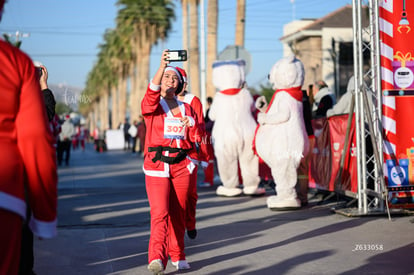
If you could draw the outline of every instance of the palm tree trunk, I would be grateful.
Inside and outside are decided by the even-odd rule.
[[[109,101],[109,93],[108,89],[106,89],[103,91],[102,98],[102,116],[104,129],[109,129]]]
[[[98,107],[97,101],[96,100],[92,103],[93,105],[92,109],[93,117],[93,123],[95,126],[95,128],[98,128],[99,126],[99,111],[97,107]]]
[[[89,133],[92,134],[94,129],[96,128],[96,123],[95,114],[93,110],[94,109],[91,109],[88,114],[88,117],[87,126],[89,130]]]
[[[102,131],[106,129],[105,120],[105,101],[103,95],[101,95],[99,99],[99,118]]]
[[[195,95],[200,98],[201,97],[200,92],[200,77],[199,66],[200,62],[199,57],[199,38],[198,33],[199,35],[198,26],[198,8],[199,0],[189,0],[190,24],[190,30],[189,35],[190,39],[189,58],[189,67],[190,65],[189,74],[189,79],[190,91]]]
[[[112,111],[111,115],[112,123],[112,128],[115,129],[117,128],[119,123],[121,122],[118,115],[118,96],[117,87],[115,86],[111,86],[111,97]]]
[[[188,50],[189,43],[188,40],[188,27],[189,29],[188,20],[188,0],[183,0],[181,1],[182,5],[182,26],[183,44],[182,48]],[[183,62],[183,67],[186,72],[188,72],[189,68],[189,66],[188,62]]]
[[[149,69],[150,65],[150,58],[152,46],[150,41],[152,40],[145,36],[148,34],[141,33],[142,35],[139,48],[137,52],[137,61],[140,60],[137,63],[138,69],[136,84],[138,93],[136,94],[138,95],[137,100],[139,104],[138,109],[140,115],[142,111],[141,108],[141,102],[145,94],[150,80],[150,75],[149,77],[150,71]]]
[[[102,126],[103,126],[102,123],[102,109],[101,104],[102,98],[98,97],[96,100],[96,117],[97,121],[96,124],[98,125],[99,129],[103,129]]]
[[[131,86],[130,97],[129,107],[131,120],[133,121],[133,120],[137,119],[140,113],[140,103],[138,99],[139,97],[139,90],[137,90],[137,79],[136,75],[137,73],[136,69],[135,62],[131,62],[130,69],[131,74],[130,75]]]
[[[120,120],[124,121],[124,120],[126,117],[127,97],[127,79],[125,75],[125,73],[123,69],[121,69],[120,76],[121,76],[119,80],[118,87],[118,99],[119,97],[118,106],[118,115]]]
[[[237,7],[236,24],[235,43],[235,45],[244,47],[245,24],[245,12],[246,0],[237,0]]]
[[[207,47],[206,84],[206,97],[214,97],[215,93],[215,89],[213,85],[212,78],[212,66],[213,62],[217,59],[217,36],[218,14],[218,0],[208,0],[208,5],[207,16],[208,20],[207,25]]]

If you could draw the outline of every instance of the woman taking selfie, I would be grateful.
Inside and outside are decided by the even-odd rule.
[[[150,207],[151,223],[148,257],[149,262],[148,269],[155,274],[162,274],[170,257],[173,265],[178,269],[186,269],[191,268],[186,260],[184,250],[185,219],[188,194],[190,183],[190,177],[194,170],[195,166],[192,161],[188,158],[187,153],[194,147],[194,138],[198,131],[197,117],[190,105],[177,100],[176,95],[182,88],[183,80],[176,68],[168,66],[168,50],[164,50],[161,57],[160,66],[148,87],[141,104],[142,112],[147,127],[144,163],[143,168],[146,180],[146,189]]]

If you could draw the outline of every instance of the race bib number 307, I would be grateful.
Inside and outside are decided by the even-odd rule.
[[[181,121],[180,122],[180,118],[175,118],[166,117],[164,120],[164,138],[171,139],[184,139],[185,135],[185,128]]]

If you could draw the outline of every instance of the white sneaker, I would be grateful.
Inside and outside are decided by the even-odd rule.
[[[267,204],[268,208],[275,211],[292,210],[300,209],[301,205],[300,201],[296,198],[283,198],[283,199],[277,196],[273,195],[274,196],[269,196],[267,199]]]
[[[176,267],[177,271],[178,270],[190,269],[190,266],[186,260],[178,260],[180,261],[172,262],[172,265]]]
[[[216,189],[216,193],[218,196],[233,197],[238,196],[243,192],[242,189],[238,188],[228,188],[221,185]]]
[[[163,275],[164,273],[164,267],[162,261],[159,259],[154,259],[156,260],[152,260],[148,266],[148,270],[152,272],[155,275]]]
[[[243,188],[243,192],[245,195],[256,196],[260,196],[265,194],[266,192],[265,188],[258,187],[252,186],[250,187],[245,187]]]

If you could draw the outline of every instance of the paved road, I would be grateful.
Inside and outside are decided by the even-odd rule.
[[[320,195],[310,195],[309,207],[297,211],[275,212],[266,209],[266,197],[253,197],[222,198],[215,195],[215,187],[199,189],[198,218],[198,236],[195,240],[185,239],[187,259],[191,265],[191,270],[178,272],[168,263],[166,274],[255,274],[414,274],[414,216],[393,216],[392,222],[385,216],[348,217],[333,213],[330,209],[338,203],[330,200],[322,203]],[[111,151],[99,154],[93,151],[90,144],[85,152],[72,151],[71,166],[59,168],[58,238],[35,241],[35,271],[38,275],[111,274],[150,274],[147,270],[147,248],[149,237],[149,206],[146,198],[144,178],[142,171],[142,158],[123,151]],[[274,192],[268,189],[267,196]]]

